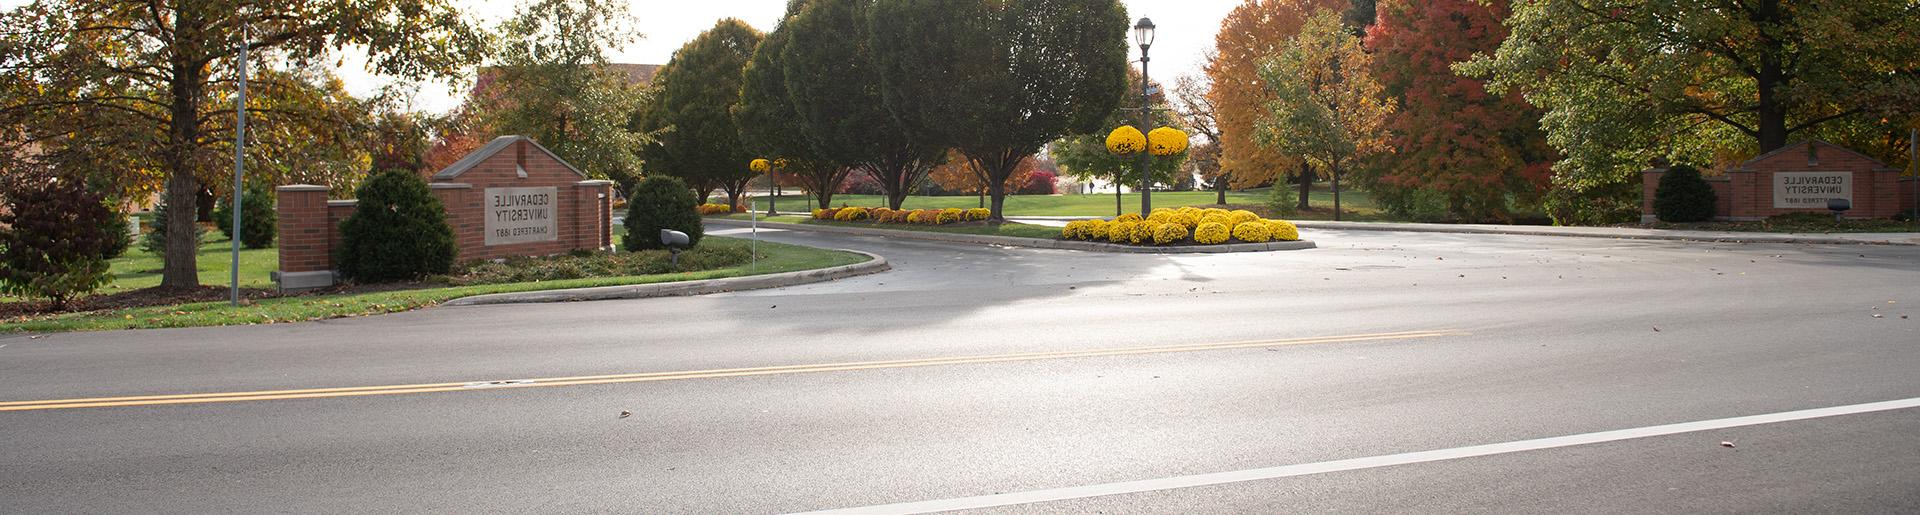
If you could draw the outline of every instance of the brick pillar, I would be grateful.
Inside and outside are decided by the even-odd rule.
[[[279,271],[272,274],[283,290],[311,289],[331,285],[333,281],[331,254],[334,229],[329,220],[328,205],[328,187],[316,185],[290,185],[278,187],[276,206],[278,216],[279,248]]]
[[[612,181],[604,180],[589,180],[576,183],[576,201],[573,207],[576,225],[575,241],[570,242],[571,247],[577,249],[607,249],[610,245],[610,197]]]
[[[1641,222],[1643,224],[1650,224],[1657,220],[1657,215],[1653,205],[1655,196],[1659,182],[1666,172],[1667,168],[1652,168],[1642,171],[1643,192]]]

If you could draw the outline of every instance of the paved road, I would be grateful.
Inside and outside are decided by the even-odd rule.
[[[1564,511],[1920,511],[1920,409],[1890,409],[1450,459],[1259,479],[1259,470],[1486,445],[1920,397],[1920,247],[1702,244],[1514,236],[1313,231],[1320,250],[1251,254],[1157,256],[978,247],[776,232],[768,240],[867,250],[888,256],[896,271],[826,284],[688,298],[444,309],[309,324],[0,338],[0,401],[79,399],[130,406],[0,411],[0,512],[781,512],[967,498],[1149,480],[1132,492],[989,508],[993,512]],[[1171,490],[1162,479],[1234,473],[1251,480]],[[274,394],[98,401],[104,397],[282,391]],[[487,381],[539,379],[516,387]]]

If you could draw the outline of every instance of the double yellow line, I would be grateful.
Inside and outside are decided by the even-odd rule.
[[[385,395],[643,382],[934,366],[1218,350],[1242,348],[1426,338],[1465,334],[1451,331],[1410,331],[1356,335],[1200,344],[987,355],[839,363],[604,375],[492,381],[282,390],[66,399],[0,402],[0,411],[17,411],[281,400]]]

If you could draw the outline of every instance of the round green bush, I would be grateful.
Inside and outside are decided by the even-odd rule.
[[[703,236],[703,226],[697,210],[698,201],[684,182],[676,178],[661,176],[651,176],[639,183],[629,196],[628,212],[624,222],[627,232],[623,238],[622,247],[629,250],[662,249],[658,236],[661,229],[669,229],[687,233],[691,246],[697,246]]]
[[[0,211],[0,257],[0,293],[49,299],[55,309],[64,308],[71,299],[92,292],[112,279],[106,255],[115,244],[116,235],[109,234],[109,227],[117,214],[98,196],[90,192],[78,181],[55,177],[40,170],[8,171],[0,190],[0,198],[4,198],[5,208]]]
[[[248,248],[267,248],[273,245],[277,229],[277,213],[274,206],[273,190],[264,186],[248,185],[241,202],[243,209],[241,243]],[[220,200],[213,213],[214,223],[230,240],[234,237],[232,223],[232,202],[229,197]]]
[[[414,173],[398,170],[391,170],[369,177],[356,191],[358,202],[353,214],[341,223],[342,243],[336,251],[335,262],[341,275],[348,279],[364,282],[377,282],[416,279],[427,276],[446,274],[451,270],[458,250],[442,204],[432,193],[427,183]]]
[[[1673,165],[1661,178],[1655,192],[1654,207],[1656,214],[1661,221],[1678,223],[1707,221],[1712,219],[1717,196],[1711,187],[1694,167],[1686,165]]]

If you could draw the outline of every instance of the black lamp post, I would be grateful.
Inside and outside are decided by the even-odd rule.
[[[1149,62],[1148,51],[1155,38],[1155,27],[1149,18],[1142,17],[1133,28],[1135,40],[1141,49],[1142,81],[1142,96],[1140,108],[1142,134],[1151,131],[1153,127],[1148,74],[1148,66]],[[1151,153],[1149,144],[1147,149],[1142,149],[1137,165],[1142,179],[1140,216],[1151,214]]]

